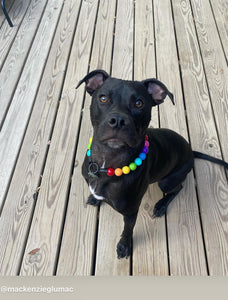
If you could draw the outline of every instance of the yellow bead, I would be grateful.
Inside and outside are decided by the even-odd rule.
[[[123,173],[125,174],[129,174],[130,172],[130,168],[128,166],[124,166],[122,169]]]
[[[116,169],[115,170],[115,175],[117,176],[121,176],[123,172],[122,173],[122,169],[118,168]]]
[[[90,145],[92,142],[92,136],[89,140]]]

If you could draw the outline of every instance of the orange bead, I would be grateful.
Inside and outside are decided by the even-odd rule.
[[[117,176],[121,176],[122,174],[123,173],[121,168],[117,168],[116,170],[115,168],[115,175]]]

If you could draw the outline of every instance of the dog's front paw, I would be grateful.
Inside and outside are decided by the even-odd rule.
[[[131,252],[131,244],[130,242],[126,243],[127,242],[122,242],[120,241],[117,245],[117,255],[118,259],[124,258],[124,257],[128,258],[130,256]]]
[[[96,198],[93,197],[93,195],[91,195],[88,197],[87,204],[95,206],[99,206],[100,205],[101,201],[96,199]]]

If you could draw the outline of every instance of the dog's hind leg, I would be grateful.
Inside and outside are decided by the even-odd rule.
[[[166,177],[162,179],[162,180],[158,182],[160,188],[164,194],[164,197],[155,204],[154,211],[153,210],[154,217],[160,217],[164,215],[165,214],[169,204],[177,195],[181,190],[182,188],[182,183],[185,179],[187,175],[191,170],[193,166],[193,160],[191,160],[180,168],[174,172],[173,172]]]
[[[177,186],[173,191],[163,195],[165,196],[157,202],[154,207],[153,214],[154,217],[160,217],[164,215],[166,213],[168,206],[171,202],[177,195],[181,190],[182,188],[182,184],[181,184]]]

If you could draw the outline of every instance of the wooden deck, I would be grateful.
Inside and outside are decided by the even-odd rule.
[[[191,142],[192,148],[228,161],[228,71],[227,67],[228,45],[228,0],[52,0],[6,0],[14,27],[11,29],[0,11],[0,205],[1,209],[0,226],[0,275],[212,275],[228,275],[228,185],[227,174],[223,168],[208,162],[197,160],[194,169],[187,178],[183,190],[169,207],[166,217],[151,219],[154,204],[162,196],[155,184],[150,187],[143,200],[134,233],[132,258],[120,260],[116,259],[116,246],[123,228],[122,217],[107,205],[103,204],[99,209],[86,205],[89,190],[81,175],[81,166],[92,130],[89,118],[90,97],[86,95],[83,87],[75,89],[76,84],[90,70],[101,68],[118,78],[139,80],[156,77],[165,83],[175,96],[175,107],[168,101],[157,109],[153,109],[151,126],[170,128],[180,133]]]

